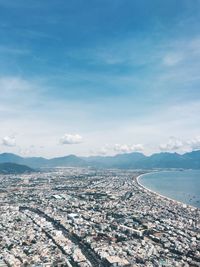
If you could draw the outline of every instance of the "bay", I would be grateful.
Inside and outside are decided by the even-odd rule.
[[[145,187],[153,191],[170,198],[181,202],[200,208],[200,170],[187,170],[183,171],[166,171],[150,173],[144,175],[139,178],[139,182]]]

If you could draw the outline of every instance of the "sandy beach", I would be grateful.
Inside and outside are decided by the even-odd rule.
[[[142,174],[136,177],[136,181],[139,187],[142,187],[144,191],[146,191],[150,193],[151,194],[152,194],[158,198],[161,198],[168,201],[172,202],[174,204],[180,205],[184,208],[188,208],[187,207],[193,210],[198,209],[198,208],[185,203],[183,203],[179,201],[168,197],[161,194],[146,187],[139,181],[141,177],[142,177],[151,173],[151,174],[154,173],[158,173],[156,172],[150,172],[148,173]]]

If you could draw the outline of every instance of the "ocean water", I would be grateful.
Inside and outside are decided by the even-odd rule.
[[[200,208],[200,170],[185,170],[183,171],[167,171],[152,173],[147,174],[140,177],[139,181],[143,186],[163,195],[175,200]]]

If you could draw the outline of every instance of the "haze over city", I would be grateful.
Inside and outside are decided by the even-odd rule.
[[[200,148],[200,71],[200,0],[138,1],[103,0],[99,1],[77,0],[40,1],[36,0],[0,0],[0,121],[1,125],[0,144],[0,152],[11,152],[26,156],[40,156],[51,157],[71,154],[82,155],[110,155],[120,153],[138,151],[147,154],[161,151],[178,152],[182,153]]]

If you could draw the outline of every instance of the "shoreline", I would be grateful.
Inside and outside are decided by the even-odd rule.
[[[136,177],[136,181],[137,185],[143,189],[143,190],[148,192],[152,194],[158,198],[160,198],[174,203],[175,204],[181,205],[184,208],[189,208],[193,210],[199,209],[199,208],[186,203],[184,203],[182,202],[171,198],[163,195],[159,193],[148,188],[142,184],[141,183],[139,180],[141,177],[149,174],[161,172],[163,171],[159,171],[157,172],[150,172],[142,174]]]

